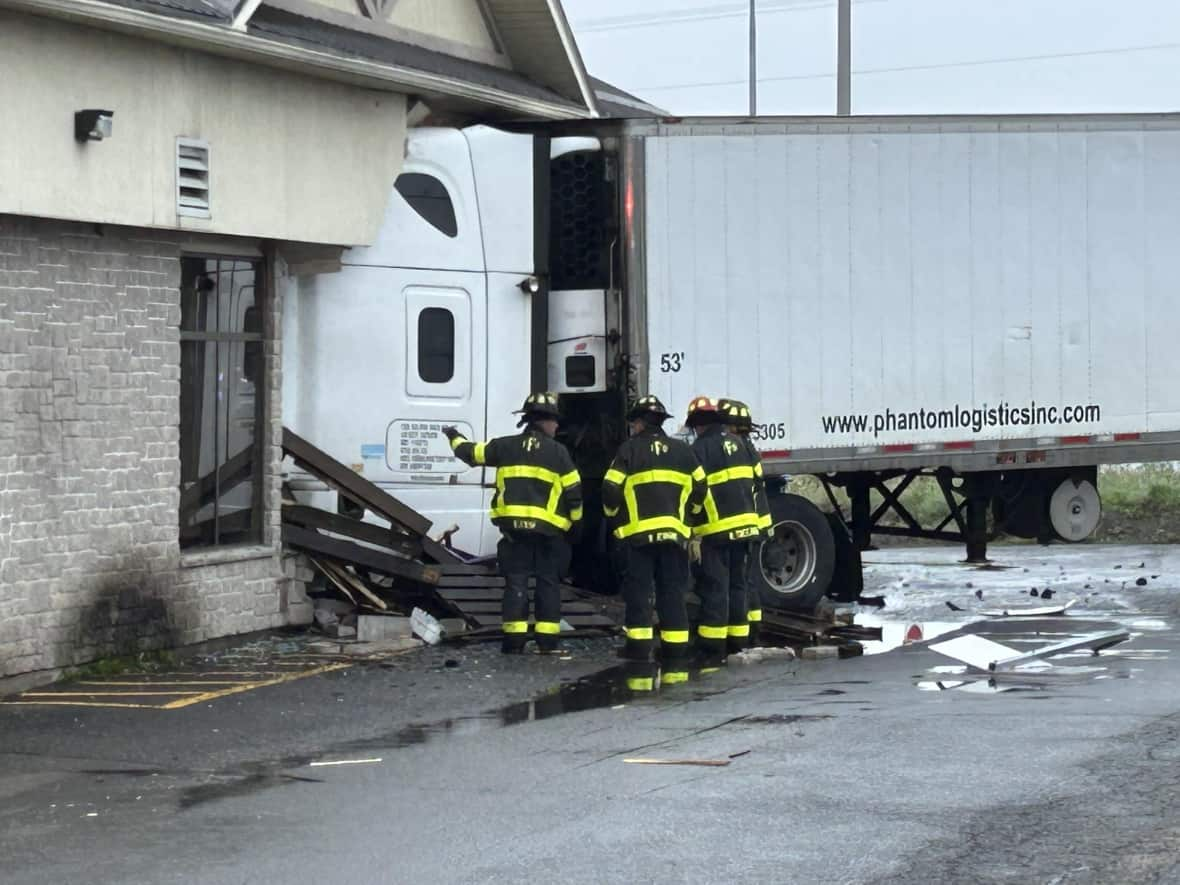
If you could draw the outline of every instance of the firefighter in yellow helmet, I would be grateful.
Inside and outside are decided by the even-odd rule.
[[[499,568],[506,584],[502,605],[503,653],[521,653],[528,639],[529,604],[528,581],[535,577],[535,632],[538,651],[556,652],[560,627],[560,576],[569,556],[568,541],[576,541],[582,518],[582,495],[579,475],[567,450],[554,439],[560,413],[556,394],[546,392],[529,395],[519,413],[522,433],[481,443],[468,442],[454,427],[443,428],[456,457],[472,466],[497,467],[495,492],[490,511],[491,521],[501,529],[502,537],[498,547]]]
[[[680,666],[689,659],[689,625],[684,601],[691,575],[686,547],[694,514],[702,513],[706,492],[704,472],[687,443],[667,436],[661,426],[670,417],[664,405],[655,396],[645,396],[636,401],[626,415],[632,435],[619,449],[603,480],[603,507],[617,541],[626,549],[623,583],[626,643],[622,655],[630,661],[648,662],[654,642],[652,611],[653,586],[659,618],[660,654],[665,666]]]
[[[754,463],[744,442],[726,430],[726,420],[715,400],[701,396],[689,403],[686,424],[696,435],[692,448],[704,468],[708,490],[704,512],[692,531],[701,541],[701,574],[696,586],[701,602],[701,614],[698,629],[698,645],[707,656],[723,658],[727,651],[740,651],[748,642],[746,566],[749,544],[759,536],[761,522],[754,494]]]
[[[772,523],[760,454],[750,438],[753,425],[750,409],[744,402],[729,398],[721,398],[718,403],[719,408],[724,416],[729,432],[743,441],[754,468],[754,490],[756,507],[763,539],[771,531]],[[750,630],[748,646],[753,647],[758,644],[758,632],[762,619],[761,595],[755,578],[756,570],[760,567],[758,559],[762,537],[749,543],[745,576],[747,591],[747,614]]]

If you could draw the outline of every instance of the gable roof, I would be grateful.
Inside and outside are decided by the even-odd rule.
[[[444,105],[488,109],[513,116],[555,119],[596,116],[596,99],[558,0],[483,0],[512,63],[512,70],[471,60],[378,34],[343,26],[252,0],[0,0],[0,6],[60,18],[316,76],[421,96]]]

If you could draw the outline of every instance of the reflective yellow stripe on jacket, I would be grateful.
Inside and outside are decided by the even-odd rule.
[[[680,486],[678,514],[684,514],[695,477],[679,471],[657,469],[638,472],[627,476],[613,469],[607,472],[603,480],[622,486],[629,518],[628,522],[616,528],[614,533],[617,538],[624,539],[636,534],[652,531],[672,531],[684,538],[690,537],[690,529],[679,515],[664,515],[642,519],[637,518],[639,509],[635,486],[659,482]],[[605,511],[608,516],[616,516],[617,509]]]
[[[746,464],[716,471],[706,476],[706,482],[710,489],[710,493],[706,498],[704,506],[706,520],[692,529],[694,536],[700,537],[745,529],[757,531],[763,526],[764,518],[754,511],[736,514],[725,518],[721,517],[712,493],[714,488],[730,482],[753,482],[755,478],[755,468]]]
[[[533,465],[507,465],[498,468],[496,478],[497,491],[496,504],[490,510],[491,519],[504,518],[533,519],[553,525],[564,531],[572,527],[571,519],[559,515],[558,509],[563,489],[578,483],[577,471],[562,476],[553,470]],[[504,504],[506,479],[529,479],[549,484],[550,488],[548,501],[545,506]]]

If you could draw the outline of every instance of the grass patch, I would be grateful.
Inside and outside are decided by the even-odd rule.
[[[132,674],[147,674],[173,669],[177,663],[177,655],[168,651],[152,651],[135,655],[106,657],[76,668],[72,668],[63,672],[62,681],[76,681],[89,678],[104,677]]]
[[[1123,465],[1100,468],[1099,489],[1105,509],[1133,518],[1156,517],[1180,514],[1180,470],[1170,462],[1138,465]]]

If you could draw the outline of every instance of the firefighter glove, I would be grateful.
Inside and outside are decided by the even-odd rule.
[[[456,439],[462,438],[462,434],[454,427],[444,427],[440,430],[447,439],[453,442]]]

